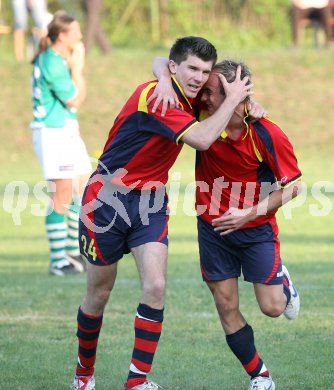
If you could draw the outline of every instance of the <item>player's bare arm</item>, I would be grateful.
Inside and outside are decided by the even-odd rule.
[[[179,100],[177,95],[173,88],[169,69],[168,64],[169,62],[167,58],[159,57],[154,59],[152,69],[153,73],[159,81],[153,93],[147,101],[147,106],[155,99],[156,99],[152,108],[152,112],[154,113],[162,101],[161,116],[164,116],[166,112],[168,107],[172,109],[176,108],[179,104]]]
[[[238,67],[235,80],[229,84],[223,75],[219,74],[218,76],[223,86],[226,96],[224,101],[216,112],[206,119],[192,127],[182,138],[182,142],[186,143],[194,148],[198,150],[207,150],[220,136],[223,130],[225,129],[231,118],[237,105],[254,92],[250,91],[254,84],[247,84],[249,80],[247,76],[241,79],[241,68]]]
[[[236,78],[232,83],[228,83],[223,75],[218,75],[219,79],[223,86],[226,94],[226,98],[216,113],[208,118],[192,127],[186,134],[182,136],[182,142],[186,143],[197,150],[207,150],[219,137],[221,133],[225,128],[234,112],[236,106],[248,96],[252,94],[251,88],[253,87],[253,84],[248,84],[248,77],[240,79],[241,69],[239,68],[236,74]],[[158,78],[163,78],[161,89],[168,89],[172,90],[170,75],[165,63],[157,61],[156,63],[155,74]],[[162,96],[160,90],[156,89],[153,95],[158,96],[160,93],[160,101],[155,103],[156,108],[160,104]],[[165,100],[166,105],[165,108],[167,109],[168,103],[168,99]],[[152,102],[151,98],[148,102]]]
[[[245,209],[230,208],[224,215],[213,220],[212,223],[214,230],[220,232],[221,235],[226,235],[234,231],[239,229],[247,223],[254,220],[260,216],[265,215],[287,203],[300,194],[301,190],[301,181],[299,180],[286,188],[276,190],[256,205],[256,206]]]

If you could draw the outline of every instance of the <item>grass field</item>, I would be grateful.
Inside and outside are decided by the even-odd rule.
[[[333,389],[334,305],[334,214],[332,209],[334,196],[334,146],[332,124],[334,120],[334,99],[333,50],[304,49],[296,52],[288,49],[239,53],[219,53],[221,58],[229,56],[244,59],[254,72],[255,98],[269,110],[272,119],[280,124],[294,143],[306,188],[301,206],[279,212],[282,257],[289,268],[301,295],[302,308],[298,321],[289,322],[283,318],[271,319],[261,314],[256,303],[251,285],[240,282],[241,310],[254,329],[258,349],[275,380],[277,390]],[[0,389],[23,390],[57,390],[68,388],[73,376],[77,346],[75,333],[77,308],[85,291],[85,275],[57,278],[48,275],[48,251],[42,216],[33,216],[43,204],[34,194],[35,184],[41,181],[41,171],[34,154],[28,125],[31,118],[29,91],[31,67],[27,64],[15,64],[7,54],[0,63],[1,97],[0,103],[1,125],[0,162],[1,166],[0,253],[0,370],[1,374]],[[184,214],[184,209],[191,206],[192,200],[181,195],[170,224],[170,242],[169,273],[164,328],[151,377],[168,390],[230,390],[247,388],[248,378],[228,348],[211,298],[200,276],[197,251],[195,218]],[[108,131],[123,102],[137,84],[150,78],[150,64],[153,57],[167,52],[115,49],[110,57],[90,56],[86,67],[89,95],[80,112],[81,130],[91,155],[95,156],[103,146]],[[97,390],[120,390],[127,373],[133,340],[133,320],[139,296],[139,284],[133,260],[129,255],[121,261],[117,283],[106,311],[104,325],[101,335],[96,368]],[[186,147],[172,172],[182,172],[182,189],[193,180],[193,152]],[[20,182],[21,193],[17,189],[12,199],[4,196],[5,191],[9,194],[12,181]],[[10,208],[17,211],[13,214],[9,213]]]

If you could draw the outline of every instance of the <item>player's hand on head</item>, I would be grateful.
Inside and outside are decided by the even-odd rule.
[[[257,102],[253,100],[247,103],[247,108],[249,115],[252,118],[250,119],[255,121],[257,120],[268,116],[268,112],[262,107],[262,105]]]
[[[156,112],[157,109],[162,102],[161,117],[165,115],[168,108],[174,109],[179,106],[179,100],[177,95],[173,88],[170,78],[169,80],[165,79],[161,79],[157,84],[152,94],[147,101],[148,106],[153,100],[154,102],[152,109],[152,113]]]
[[[226,79],[222,74],[217,74],[223,86],[225,92],[226,98],[232,99],[236,105],[245,100],[247,97],[252,95],[253,93],[252,89],[254,85],[253,83],[249,83],[249,76],[245,76],[242,80],[241,78],[241,69],[240,64],[237,68],[235,80],[229,83]]]

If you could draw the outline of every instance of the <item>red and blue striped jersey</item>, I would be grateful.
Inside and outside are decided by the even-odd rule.
[[[161,103],[156,112],[152,113],[153,101],[147,106],[146,102],[153,92],[158,81],[150,81],[139,86],[128,100],[117,117],[111,129],[97,168],[97,173],[104,175],[109,174],[114,175],[111,183],[133,188],[138,190],[159,188],[166,184],[168,177],[168,172],[174,163],[183,146],[179,140],[191,127],[198,123],[194,116],[191,102],[187,99],[177,81],[173,78],[173,86],[178,95],[180,102],[180,107],[173,109],[168,108],[165,116],[161,116]]]
[[[286,134],[274,123],[268,119],[262,119],[248,125],[236,142],[229,138],[225,132],[223,137],[215,142],[207,151],[197,152],[196,161],[196,180],[197,184],[196,197],[197,212],[206,222],[211,223],[213,219],[224,214],[230,208],[246,209],[255,205],[277,188],[287,187],[296,181],[300,179],[301,175],[292,146]],[[261,216],[243,226],[243,228],[255,227],[270,221],[275,217],[276,209],[266,215]]]

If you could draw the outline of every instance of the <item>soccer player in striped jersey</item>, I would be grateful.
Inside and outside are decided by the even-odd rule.
[[[299,312],[299,296],[292,282],[288,271],[282,264],[280,256],[280,245],[275,215],[278,208],[299,194],[301,187],[301,175],[292,146],[286,134],[274,122],[262,117],[261,107],[257,107],[256,117],[261,117],[252,123],[248,112],[249,96],[243,101],[237,106],[227,126],[222,126],[224,130],[219,139],[204,151],[197,151],[196,162],[196,206],[198,217],[198,235],[201,273],[213,296],[229,347],[239,360],[250,377],[249,390],[275,390],[275,385],[267,368],[256,350],[252,328],[246,321],[239,309],[238,280],[242,270],[245,281],[253,283],[256,297],[262,312],[271,317],[278,317],[283,313],[289,319],[295,319]],[[220,79],[222,74],[229,83],[234,81],[241,67],[241,77],[251,77],[250,69],[245,65],[228,59],[215,65],[206,84],[201,90],[197,117],[202,120],[213,115],[227,97]],[[161,84],[155,93],[167,103],[173,99],[173,91],[168,89],[168,76],[166,84]],[[156,61],[153,67],[155,73],[160,77],[164,62]],[[163,97],[160,89],[166,93]]]
[[[158,390],[158,385],[146,377],[150,372],[162,329],[166,278],[168,233],[167,197],[165,187],[170,169],[185,143],[197,149],[207,149],[220,135],[222,125],[226,126],[239,102],[251,93],[251,85],[247,85],[248,78],[240,79],[239,75],[233,83],[228,83],[222,78],[227,96],[224,102],[214,115],[200,123],[194,117],[192,102],[208,78],[217,57],[215,48],[207,40],[197,37],[185,37],[177,40],[170,50],[169,68],[171,72],[173,87],[180,103],[179,107],[169,108],[162,117],[160,105],[153,113],[154,102],[147,103],[157,84],[156,80],[144,83],[135,90],[117,117],[111,129],[97,168],[90,178],[84,194],[80,226],[81,253],[88,259],[88,272],[87,292],[78,311],[78,329],[77,333],[79,345],[76,373],[72,387],[76,390],[95,390],[94,371],[98,341],[101,328],[104,310],[116,279],[118,260],[131,251],[135,259],[141,283],[141,295],[134,322],[135,336],[133,352],[128,377],[124,385],[125,389],[140,390]]]
[[[84,55],[82,36],[79,23],[72,17],[64,13],[56,13],[49,25],[47,35],[41,39],[38,52],[33,60],[32,95],[34,118],[31,125],[35,150],[42,166],[44,178],[48,181],[52,201],[46,217],[45,222],[50,251],[50,274],[60,276],[84,271],[85,262],[81,259],[78,242],[79,207],[83,190],[83,186],[87,181],[92,169],[89,157],[83,141],[80,135],[77,117],[77,110],[83,101],[86,94],[85,81],[83,77]]]
[[[252,123],[249,119],[247,109],[247,99],[237,106],[233,116],[219,139],[208,150],[197,153],[196,172],[197,189],[196,202],[198,213],[198,235],[202,276],[212,293],[225,334],[228,345],[239,360],[250,377],[249,390],[275,389],[275,385],[264,363],[256,350],[252,328],[239,310],[238,281],[242,270],[245,281],[253,283],[256,298],[262,312],[271,317],[279,317],[283,312],[288,319],[296,319],[299,309],[299,297],[293,285],[287,269],[282,265],[275,213],[279,207],[299,194],[301,187],[301,175],[292,146],[287,136],[277,125],[267,118],[263,118]],[[225,99],[224,89],[219,80],[219,74],[223,74],[230,83],[235,79],[238,66],[242,66],[242,77],[246,76],[251,77],[250,71],[245,64],[226,59],[215,66],[202,92],[201,101],[205,106],[209,116],[213,114]]]

